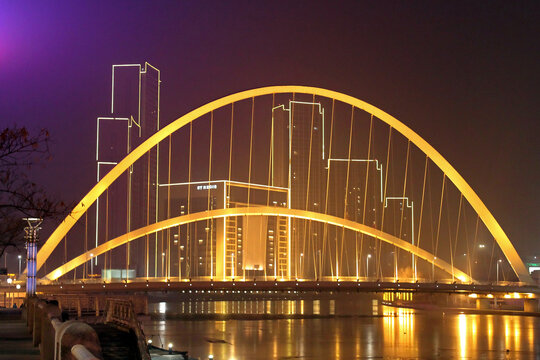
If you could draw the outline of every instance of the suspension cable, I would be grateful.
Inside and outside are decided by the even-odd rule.
[[[88,212],[85,212],[85,231],[84,248],[85,254],[88,250],[88,242],[87,244],[88,238]],[[83,278],[87,278],[88,274],[87,273],[87,263],[86,261],[83,270]]]
[[[389,169],[391,144],[392,130],[393,129],[390,125],[389,130],[387,152],[386,165],[384,185],[384,193],[383,197],[384,203],[382,208],[381,221],[381,231],[384,231],[385,208],[386,200],[387,186]],[[377,244],[376,262],[377,262],[376,267],[376,277],[380,273],[382,276],[382,271],[380,263],[380,257],[382,249],[382,244],[379,240],[376,244]]]
[[[109,188],[107,188],[106,193],[106,210],[105,231],[105,241],[106,243],[109,239],[109,215],[108,217],[109,210]],[[112,256],[110,256],[113,254],[108,252],[109,267],[109,271],[111,271],[112,261],[111,263]],[[105,270],[107,270],[107,259],[105,259]]]
[[[272,105],[271,109],[272,113],[271,115],[272,119],[269,146],[268,174],[267,185],[268,185],[267,192],[267,199],[266,206],[270,206],[270,187],[272,183],[272,176],[271,178],[272,170],[273,140],[274,136],[273,127],[274,129],[273,115],[273,111],[275,104],[275,93],[272,94]],[[273,262],[274,270],[274,278],[277,278],[277,263],[276,261],[278,253],[275,246],[276,242],[275,240],[279,238],[279,232],[278,217],[276,217],[276,231],[274,235],[274,239],[272,248],[272,252],[274,255],[274,264]],[[265,253],[265,258],[264,275],[265,281],[267,278],[267,268],[268,266],[266,254]],[[267,241],[269,237],[265,234]],[[267,222],[268,225],[268,219]]]
[[[150,223],[150,164],[151,152],[148,152],[147,155],[147,218],[146,225],[148,226]],[[149,277],[149,236],[148,233],[145,237],[145,261],[146,275],[146,279],[150,278]],[[169,197],[170,199],[170,184],[169,187]],[[170,183],[170,177],[169,179],[169,185]],[[168,217],[171,215],[169,213]]]
[[[456,256],[457,248],[457,244],[459,237],[459,232],[461,217],[462,203],[463,199],[463,195],[464,194],[460,193],[460,198],[458,210],[458,217],[457,221],[455,239],[454,244],[454,248],[453,253],[454,251],[454,257]],[[471,255],[467,253],[467,257]]]
[[[205,243],[206,254],[208,254],[208,248],[210,245],[210,274],[211,280],[213,277],[213,265],[214,261],[213,254],[213,238],[212,234],[213,224],[213,220],[207,220],[206,223],[206,245]],[[212,164],[212,157],[213,135],[213,128],[214,114],[211,110],[210,123],[210,128],[209,151],[208,179],[209,185],[211,180]],[[207,209],[210,210],[211,198],[211,191],[210,186],[208,186],[207,195]],[[208,262],[208,256],[205,256],[205,268],[207,268]],[[210,232],[210,238],[209,235],[209,230]]]
[[[477,214],[476,220],[474,237],[473,242],[473,256],[476,262],[477,262],[476,252],[477,246],[478,233],[479,223],[480,217],[479,219],[479,214]],[[471,278],[472,276],[472,268],[471,270]]]
[[[171,179],[171,173],[172,151],[172,136],[171,133],[168,137],[169,146],[168,147],[168,175],[167,198],[167,219],[169,219],[171,214],[170,213],[170,203],[171,185],[170,187]],[[171,248],[170,237],[171,231],[169,227],[167,230],[167,262],[166,260],[167,266],[167,279],[171,277],[170,270],[170,266]]]
[[[439,212],[437,229],[436,234],[436,241],[434,255],[437,256],[438,254],[438,246],[440,230],[441,219],[443,203],[444,199],[445,187],[446,178],[446,174],[443,173],[443,177],[441,193],[440,204]]]
[[[401,201],[402,201],[400,221],[399,234],[399,238],[402,239],[403,226],[403,222],[405,207],[405,197],[407,186],[408,170],[410,151],[410,139],[407,143],[406,164],[404,178],[403,188],[402,193],[402,197]],[[398,247],[394,245],[395,263],[396,269],[395,276],[396,280],[398,277],[398,271],[397,267],[398,261]],[[412,265],[414,268],[414,254],[412,254]],[[412,238],[412,243],[414,240]]]
[[[315,112],[315,96],[313,93],[312,98],[312,111],[310,131],[309,151],[308,156],[308,167],[307,182],[306,191],[305,210],[308,210],[309,202],[309,196],[311,172],[312,149],[313,135],[314,120]],[[302,221],[304,225],[303,242],[303,254],[308,255],[306,254],[310,251],[306,251],[306,237],[308,237],[308,222],[309,224],[309,233],[311,233],[311,221],[307,220]],[[300,270],[302,276],[304,276],[304,270],[307,257],[306,255],[302,263],[302,267]],[[311,236],[308,241],[308,250],[309,248],[309,243],[311,240]],[[315,267],[315,274],[316,272],[316,265]]]
[[[417,238],[417,247],[420,248],[421,236],[423,217],[424,204],[425,194],[426,180],[428,168],[429,158],[427,154],[426,153],[425,162],[422,192],[419,222]],[[414,279],[416,282],[417,276],[417,261],[415,257],[414,270]]]
[[[350,170],[351,157],[352,143],[353,127],[354,119],[354,105],[351,109],[350,128],[347,164],[346,182],[345,189],[344,205],[343,218],[346,219],[347,217],[348,193],[349,180]],[[342,228],[341,246],[340,257],[341,264],[343,259],[343,255],[345,232],[345,228]],[[336,274],[339,278],[338,268],[336,266]],[[346,262],[346,263],[348,267],[348,262]]]
[[[191,235],[191,225],[187,223],[186,228],[186,254],[185,258],[186,262],[186,275],[188,278],[192,276],[191,275],[192,245],[193,238]],[[191,184],[192,154],[192,150],[193,130],[192,122],[190,122],[189,135],[189,149],[188,172],[188,184]],[[188,185],[188,193],[187,214],[191,214],[191,185]]]
[[[333,130],[335,103],[335,99],[332,99],[332,105],[331,112],[332,110],[331,120],[330,131],[329,152],[328,159],[332,156],[332,146]],[[328,200],[330,181],[330,161],[328,160],[327,173],[326,189],[325,202],[325,215],[328,214]],[[324,226],[323,237],[323,241],[322,252],[324,252],[327,238],[328,226],[325,222]],[[333,278],[333,266],[332,261],[330,261],[331,275]],[[322,268],[321,270],[320,277],[322,277]],[[329,251],[330,256],[332,251]],[[337,247],[336,249],[336,255],[337,253]],[[324,267],[324,261],[323,264]],[[329,245],[329,240],[328,243]],[[322,258],[322,253],[321,256]],[[337,255],[336,258],[337,260]]]
[[[363,206],[362,217],[362,224],[366,225],[365,224],[366,206],[369,178],[369,167],[371,156],[372,131],[373,129],[373,114],[370,114],[370,128],[369,133],[368,148],[366,166],[366,172],[364,192]],[[362,232],[360,242],[360,251],[359,255],[361,256],[362,252],[364,238],[364,234]],[[358,260],[359,262],[358,255],[356,260],[357,264],[357,278],[359,277]],[[366,276],[367,279],[367,273]]]

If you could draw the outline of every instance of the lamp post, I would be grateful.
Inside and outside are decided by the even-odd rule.
[[[179,253],[179,280],[181,280],[182,276],[182,257],[181,253],[183,248],[183,245],[180,245],[178,249]]]
[[[162,259],[161,263],[162,267],[162,277],[165,277],[165,256],[166,256],[165,252],[162,252]]]
[[[234,254],[235,256],[234,252],[232,253],[231,254],[231,263],[232,261],[231,269],[231,273],[233,281],[234,281],[235,273],[235,263]]]
[[[27,222],[28,226],[24,228],[25,234],[25,238],[27,246],[27,265],[28,269],[27,273],[26,292],[28,297],[35,296],[36,292],[36,277],[37,269],[36,264],[37,248],[38,236],[38,232],[41,228],[40,226],[43,220],[40,218],[23,218],[23,221]]]
[[[371,254],[368,254],[366,260],[366,280],[369,279],[369,259],[371,258]]]
[[[93,258],[94,254],[92,252],[90,255],[91,260],[90,258],[91,270],[91,277],[93,277]]]
[[[300,274],[302,277],[303,273],[303,270],[302,266],[303,262],[302,262],[304,254],[302,253],[300,253]]]
[[[318,278],[322,278],[322,265],[321,250],[318,250],[319,266],[319,273]]]
[[[499,282],[499,263],[503,262],[501,261],[503,260],[499,259],[496,264],[497,265],[496,268],[497,273],[496,276],[496,281],[498,285]]]
[[[435,262],[437,259],[437,257],[435,256],[433,261],[432,264],[432,281],[435,281],[434,276],[434,266]]]
[[[18,255],[18,274],[20,278],[21,272],[21,264],[22,256],[20,255]]]

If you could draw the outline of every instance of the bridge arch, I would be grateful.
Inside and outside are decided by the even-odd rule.
[[[517,252],[507,236],[492,214],[467,182],[448,161],[427,142],[411,129],[397,119],[372,105],[351,96],[334,91],[315,87],[289,85],[285,86],[272,86],[243,91],[210,102],[182,116],[153,135],[130,153],[101,179],[84,197],[73,210],[54,231],[42,247],[37,256],[37,271],[41,268],[45,261],[67,233],[103,192],[137,160],[147,152],[171,134],[200,117],[212,111],[235,102],[261,96],[282,93],[300,93],[311,94],[337,100],[368,112],[400,133],[428,156],[441,170],[445,175],[456,187],[476,212],[487,228],[503,252],[512,268],[521,282],[529,283],[533,282]]]
[[[92,256],[97,256],[136,239],[173,227],[199,221],[232,216],[280,216],[310,220],[328,224],[359,232],[394,245],[419,257],[433,264],[439,268],[454,276],[463,282],[468,282],[472,281],[469,275],[430,253],[399,238],[369,226],[353,221],[330,215],[309,211],[279,207],[262,206],[258,207],[228,208],[205,211],[183,215],[156,223],[137,229],[106,242],[93,249],[89,250],[46,275],[47,280],[55,280],[84,263],[91,260]]]

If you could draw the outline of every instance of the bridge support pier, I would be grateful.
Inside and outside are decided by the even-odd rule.
[[[539,299],[535,298],[530,298],[532,299],[524,299],[524,312],[539,312]]]
[[[482,310],[486,310],[491,308],[491,302],[489,298],[477,298],[476,301],[476,309]]]

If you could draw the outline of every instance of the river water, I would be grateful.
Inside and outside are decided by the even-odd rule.
[[[500,315],[484,315],[419,311],[381,305],[377,299],[368,297],[360,298],[343,296],[337,299],[330,298],[291,300],[236,300],[219,301],[213,300],[193,301],[189,300],[161,302],[149,305],[153,316],[143,322],[145,334],[156,345],[172,343],[174,349],[189,351],[190,357],[205,359],[211,354],[217,359],[361,359],[365,358],[390,359],[452,359],[456,358],[477,359],[540,359],[540,317]]]

